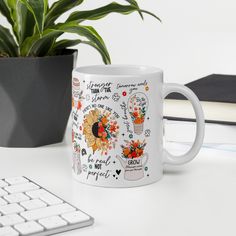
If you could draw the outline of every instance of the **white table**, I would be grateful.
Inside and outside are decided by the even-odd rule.
[[[236,152],[219,151],[207,149],[203,149],[195,160],[188,164],[183,166],[165,168],[165,175],[162,180],[154,184],[148,186],[128,189],[109,189],[89,186],[75,182],[72,178],[70,164],[71,149],[70,144],[70,130],[68,129],[64,143],[40,148],[30,149],[14,149],[0,148],[0,178],[11,176],[25,175],[57,194],[66,200],[74,204],[91,215],[95,218],[95,224],[91,227],[65,233],[65,235],[72,236],[104,236],[108,235],[117,236],[204,236],[220,236],[224,235],[231,236],[236,236]]]

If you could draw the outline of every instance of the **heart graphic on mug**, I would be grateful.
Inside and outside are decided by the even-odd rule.
[[[121,171],[122,170],[116,170],[117,175],[120,175]]]

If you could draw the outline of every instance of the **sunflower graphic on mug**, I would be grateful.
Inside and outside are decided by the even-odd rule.
[[[105,110],[99,109],[95,109],[90,111],[89,114],[86,114],[84,119],[83,126],[83,134],[85,137],[86,142],[88,147],[92,148],[94,154],[97,151],[101,151],[101,154],[103,154],[107,155],[108,151],[114,148],[115,148],[115,144],[117,141],[118,136],[119,132],[119,126],[117,122],[110,112],[109,112]]]

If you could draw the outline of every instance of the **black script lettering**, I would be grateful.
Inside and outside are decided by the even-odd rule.
[[[109,172],[111,171],[108,170],[104,172],[98,171],[88,171],[87,178],[87,179],[91,176],[95,176],[95,179],[97,182],[98,178],[102,177],[107,179],[107,177],[108,179],[110,175]]]
[[[111,89],[110,88],[112,84],[112,82],[102,83],[94,83],[93,81],[89,81],[91,82],[87,85],[87,89],[90,89],[93,93],[97,93],[105,91],[106,92],[111,92]]]
[[[94,162],[94,158],[93,160],[91,153],[88,157],[88,163],[93,163]]]
[[[92,102],[103,101],[103,100],[107,100],[110,98],[107,96],[100,96],[97,94],[92,98]]]
[[[111,156],[110,156],[105,160],[97,159],[95,163],[97,164],[97,163],[101,164],[105,164],[107,167],[110,163]]]

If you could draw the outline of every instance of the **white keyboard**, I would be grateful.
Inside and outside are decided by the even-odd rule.
[[[23,235],[44,236],[62,232],[83,227],[88,226],[93,224],[93,218],[51,193],[32,181],[25,177],[16,177],[12,178],[0,179],[0,236],[19,236]]]

